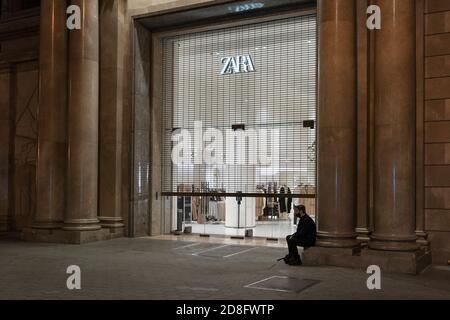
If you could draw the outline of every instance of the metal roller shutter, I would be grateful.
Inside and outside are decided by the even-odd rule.
[[[316,103],[317,47],[316,14],[296,17],[255,24],[163,38],[163,99],[164,107],[163,178],[163,192],[176,192],[181,185],[200,187],[203,183],[227,193],[256,191],[256,186],[276,182],[278,186],[285,185],[292,187],[300,184],[315,186],[316,165],[315,161],[316,129],[304,128],[304,121],[316,120]],[[196,121],[201,121],[203,134],[212,128],[223,134],[223,153],[222,162],[206,163],[198,158],[216,139],[201,143],[202,150],[185,148],[179,155],[187,156],[183,164],[174,164],[171,157],[175,148],[182,140],[172,140],[189,131],[192,144],[202,139],[193,132]],[[245,145],[246,155],[245,163],[239,162],[239,145],[228,149],[227,134],[252,134]],[[230,74],[221,74],[229,57],[233,57],[239,62],[248,64],[239,66],[243,71]],[[245,124],[245,131],[233,131],[232,126]],[[240,60],[239,56],[251,57],[254,71],[246,60]],[[232,165],[227,160],[235,159]],[[230,67],[229,71],[240,71]],[[279,141],[279,148],[274,147]],[[221,155],[215,151],[214,156]],[[235,154],[231,157],[233,149]]]

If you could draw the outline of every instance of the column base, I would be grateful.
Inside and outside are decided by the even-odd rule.
[[[413,274],[418,274],[431,264],[432,261],[430,252],[422,248],[413,252],[406,252],[384,251],[367,249],[362,251],[361,258],[362,267],[366,268],[371,265],[375,265],[379,266],[382,272],[396,273]]]
[[[304,251],[302,255],[303,263],[304,265],[313,266],[320,266],[324,265],[329,266],[334,266],[354,268],[358,268],[360,265],[360,258],[361,248],[357,246],[352,248],[335,248],[319,247],[315,246],[317,247],[312,247]]]
[[[362,243],[366,243],[367,244],[370,239],[370,231],[366,228],[356,228],[355,231],[357,233],[357,237],[356,239]]]
[[[68,231],[60,229],[43,229],[25,228],[22,233],[22,240],[36,242],[58,243],[69,244],[81,244],[91,242],[101,241],[124,237],[123,229],[117,229],[119,230],[105,228],[92,231],[80,231],[70,230]]]
[[[365,270],[371,265],[376,265],[380,267],[382,272],[410,274],[418,274],[431,264],[431,253],[423,248],[419,249],[414,252],[406,252],[384,251],[355,248],[335,248],[313,247],[306,250],[302,253],[303,264],[307,266],[332,266],[353,268]]]
[[[108,228],[122,228],[125,226],[121,217],[99,217],[101,227]]]
[[[335,248],[350,248],[359,247],[359,243],[356,239],[356,233],[352,234],[342,234],[338,235],[325,232],[321,232],[319,231],[317,235],[316,246],[320,247]]]
[[[75,220],[70,220],[64,221],[64,226],[63,224],[62,230],[69,231],[95,231],[101,229],[101,226],[98,219],[77,219]]]
[[[420,245],[416,242],[417,238],[415,236],[407,238],[406,237],[402,239],[396,238],[389,238],[375,235],[371,235],[369,243],[369,248],[374,250],[389,251],[409,252],[413,252],[419,249]]]
[[[415,235],[416,233],[417,238],[416,242],[421,246],[429,246],[429,242],[428,239],[427,241],[428,235],[425,231],[420,230],[416,230]]]
[[[60,222],[42,221],[34,221],[31,227],[34,229],[60,229],[64,223]]]

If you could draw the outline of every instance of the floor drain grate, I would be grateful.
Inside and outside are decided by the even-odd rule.
[[[247,288],[284,292],[288,292],[299,293],[319,283],[319,280],[305,279],[298,279],[285,276],[274,276],[253,283],[245,286]]]

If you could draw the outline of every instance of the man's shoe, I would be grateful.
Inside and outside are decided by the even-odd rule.
[[[287,263],[290,265],[294,265],[292,266],[298,265],[296,266],[302,265],[302,261],[299,256],[291,258]]]
[[[286,264],[288,264],[291,259],[291,255],[287,254],[283,259]]]

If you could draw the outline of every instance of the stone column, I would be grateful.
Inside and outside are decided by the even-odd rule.
[[[123,49],[124,29],[126,5],[123,0],[100,0],[100,30],[101,34],[100,49],[101,62],[100,69],[100,157],[99,168],[100,172],[99,181],[99,218],[103,227],[114,228],[120,228],[124,227],[121,209],[122,165],[122,133],[124,93],[124,81],[127,77],[124,73],[125,53]]]
[[[8,65],[4,65],[0,64],[0,232],[10,231],[11,221],[11,215],[13,211],[13,207],[11,191],[11,176],[12,172],[11,159],[11,152],[13,132],[12,128],[13,121],[11,113],[11,67]]]
[[[425,73],[425,65],[423,62],[425,58],[425,8],[426,0],[417,0],[416,3],[416,63],[417,67],[416,86],[417,87],[416,94],[416,139],[417,143],[416,148],[416,228],[417,242],[422,246],[428,246],[429,244],[427,232],[425,230],[425,186],[425,165],[424,122],[425,94],[425,78],[418,75]]]
[[[67,2],[63,0],[41,0],[40,32],[40,77],[39,81],[38,144],[37,171],[37,193],[36,214],[34,220],[33,227],[46,229],[59,228],[62,224],[64,215],[65,203],[66,148],[67,84],[67,39],[66,16]]]
[[[70,51],[69,67],[68,126],[68,158],[67,209],[63,229],[80,231],[101,229],[97,215],[98,207],[98,151],[99,98],[99,7],[98,0],[72,0],[71,3],[80,7],[82,20],[81,25],[81,30],[70,30],[69,53]]]
[[[374,176],[374,231],[368,244],[371,249],[398,251],[409,251],[417,249],[415,230],[415,118],[416,77],[415,70],[416,65],[415,54],[415,0],[378,0],[382,15],[382,23],[381,30],[376,30],[375,41],[375,91]]]
[[[370,203],[370,193],[369,189],[370,177],[369,171],[370,155],[370,128],[369,124],[370,112],[370,85],[369,81],[370,57],[369,53],[371,48],[370,45],[369,33],[366,24],[367,17],[366,10],[369,4],[369,0],[358,0],[357,4],[357,59],[358,63],[357,70],[358,87],[357,91],[357,118],[358,120],[357,131],[357,219],[356,228],[357,238],[360,242],[365,243],[369,242],[370,226],[370,217],[369,213]]]
[[[0,1],[1,12],[0,17],[2,18],[6,18],[8,15],[8,2],[6,1]]]
[[[357,65],[356,50],[356,0],[320,0],[319,5],[319,73],[318,156],[318,245],[325,247],[353,247],[357,244],[355,231],[356,223],[356,139],[357,135],[356,128],[357,119],[356,110]]]

